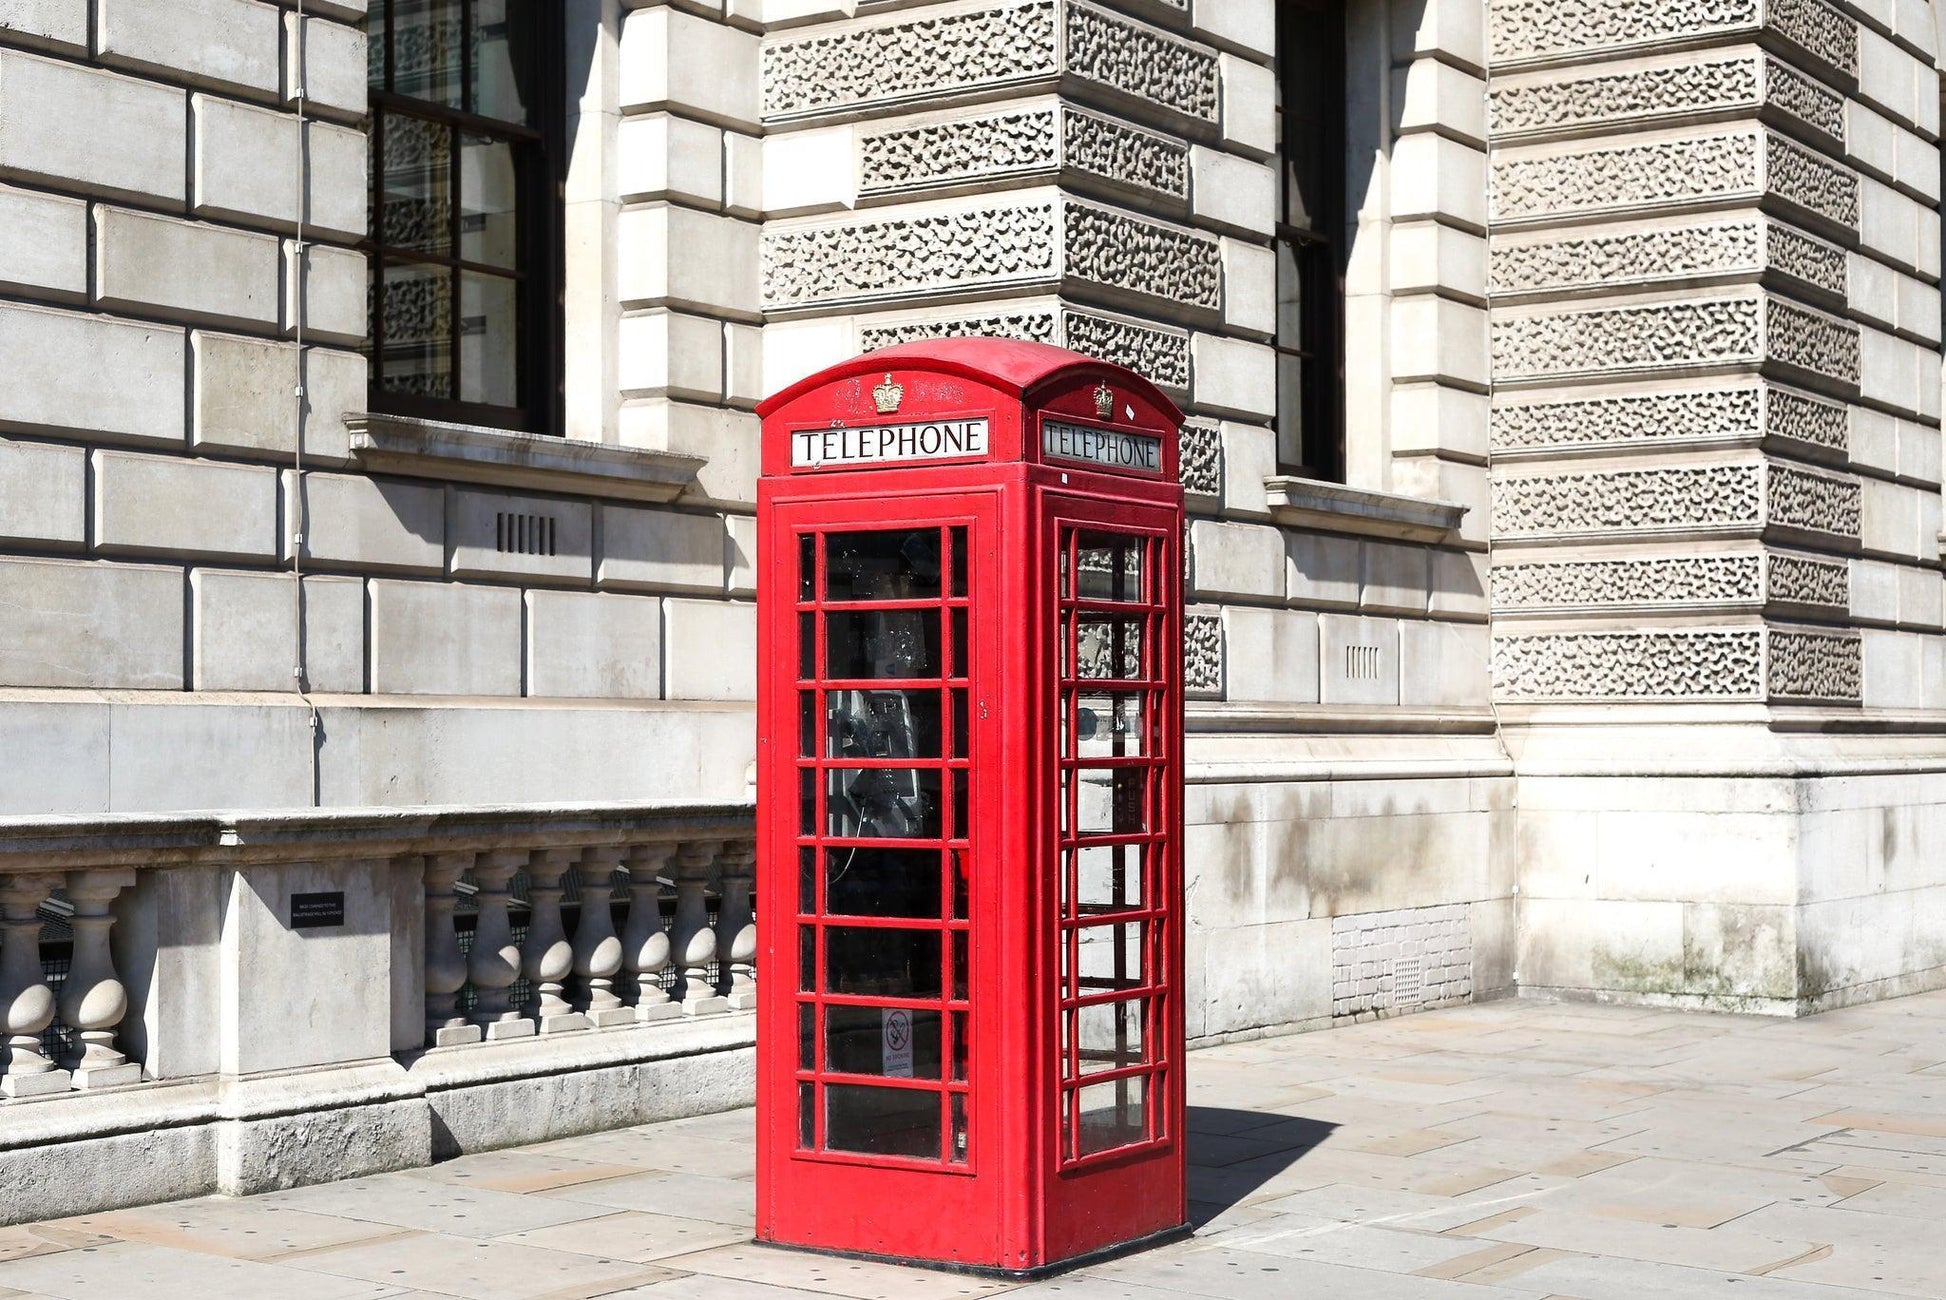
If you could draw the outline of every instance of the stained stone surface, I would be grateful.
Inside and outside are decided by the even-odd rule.
[[[464,1158],[424,1170],[240,1200],[206,1199],[0,1230],[0,1296],[239,1298],[243,1297],[702,1300],[944,1300],[1005,1294],[1061,1300],[1283,1300],[1294,1295],[1402,1300],[1744,1296],[1756,1300],[1841,1300],[1946,1294],[1936,1226],[1946,1207],[1946,1132],[1935,1095],[1946,1050],[1946,992],[1881,1002],[1797,1022],[1529,1000],[1491,1002],[1198,1051],[1189,1058],[1192,1239],[1030,1286],[773,1250],[750,1242],[752,1112],[745,1110]]]

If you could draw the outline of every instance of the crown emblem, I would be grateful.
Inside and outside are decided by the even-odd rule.
[[[1104,381],[1095,389],[1093,394],[1096,412],[1099,419],[1106,420],[1112,418],[1115,398],[1113,389]]]
[[[904,394],[904,386],[896,382],[891,374],[887,373],[881,383],[874,388],[873,393],[878,413],[888,415],[897,412],[902,402]]]

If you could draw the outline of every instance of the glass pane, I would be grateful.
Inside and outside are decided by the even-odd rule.
[[[827,614],[826,676],[831,679],[874,679],[929,678],[940,676],[940,611],[934,610],[834,611]]]
[[[816,774],[815,769],[805,768],[800,770],[800,834],[815,835],[817,829]]]
[[[801,691],[800,696],[800,747],[799,756],[807,758],[816,757],[818,752],[817,718],[817,691]]]
[[[815,1148],[815,1125],[814,1085],[808,1082],[799,1084],[798,1094],[799,1122],[798,1144],[801,1149],[810,1150]]]
[[[1086,927],[1076,932],[1080,991],[1084,994],[1141,987],[1143,983],[1145,925],[1139,921],[1120,924]]]
[[[967,1077],[968,1044],[967,1031],[968,1018],[966,1012],[954,1011],[949,1013],[952,1035],[952,1060],[951,1077],[953,1082],[964,1082]]]
[[[365,26],[367,34],[368,68],[368,86],[374,89],[383,89],[386,85],[386,16],[390,0],[369,0],[366,11],[367,15]]]
[[[939,690],[831,691],[827,697],[827,756],[860,760],[941,758],[942,752]]]
[[[1276,342],[1283,348],[1301,350],[1305,344],[1303,329],[1303,282],[1297,245],[1281,240],[1276,246]]]
[[[826,1087],[826,1149],[880,1155],[939,1159],[941,1150],[939,1093],[930,1090],[875,1087],[866,1085],[832,1085]]]
[[[476,136],[461,137],[460,256],[462,260],[512,269],[518,265],[518,182],[513,144]]]
[[[1280,468],[1316,468],[1305,466],[1304,413],[1304,380],[1307,367],[1305,360],[1296,354],[1280,352],[1276,354],[1277,402],[1277,445]]]
[[[1143,862],[1144,846],[1139,845],[1087,846],[1075,850],[1077,885],[1077,903],[1081,914],[1139,909],[1143,902]]]
[[[1076,542],[1076,565],[1079,575],[1079,597],[1086,599],[1125,601],[1143,600],[1142,571],[1145,539],[1108,533],[1081,533]]]
[[[831,1072],[935,1080],[941,1076],[941,1013],[935,1010],[842,1006],[826,1007],[826,1069]]]
[[[969,915],[969,883],[966,866],[966,855],[962,850],[949,850],[952,873],[954,901],[952,919],[966,919]]]
[[[953,725],[953,758],[967,758],[970,751],[970,722],[968,710],[968,696],[964,690],[952,691]]]
[[[1145,1062],[1144,1039],[1146,1002],[1139,1000],[1079,1007],[1075,1012],[1080,1074],[1085,1075],[1141,1065]]]
[[[967,584],[969,532],[962,526],[950,529],[952,552],[952,571],[950,594],[955,597],[965,597],[967,593]]]
[[[383,112],[381,126],[380,208],[375,242],[386,248],[451,256],[452,180],[452,132],[446,127],[428,120]]]
[[[1086,1155],[1140,1142],[1146,1139],[1145,1121],[1147,1078],[1138,1077],[1082,1087],[1079,1097],[1079,1155]]]
[[[886,849],[855,847],[838,847],[824,850],[826,869],[826,912],[841,915],[938,919],[941,913],[941,863],[938,851],[921,849]]]
[[[952,931],[951,946],[953,958],[953,974],[952,995],[954,1001],[968,1001],[970,967],[969,958],[969,936],[965,930]]]
[[[941,993],[941,935],[938,931],[832,926],[826,930],[826,954],[827,992],[846,995],[903,998],[938,998]]]
[[[799,987],[802,992],[816,992],[816,928],[809,925],[799,926]]]
[[[940,597],[940,535],[937,529],[834,533],[827,536],[827,599],[842,601],[928,599]]]
[[[813,1004],[805,1003],[799,1005],[799,1028],[798,1069],[806,1071],[815,1070],[816,1030],[815,1032],[816,1010]]]
[[[461,271],[461,400],[511,408],[519,403],[517,285],[513,279]]]
[[[969,795],[971,776],[969,771],[961,770],[954,773],[951,778],[953,798],[953,816],[951,838],[962,840],[971,838],[971,823],[969,813]]]
[[[940,800],[941,773],[936,769],[830,768],[827,795],[827,835],[846,838],[935,839],[942,835]]]
[[[1083,679],[1140,679],[1143,675],[1142,634],[1144,621],[1138,618],[1109,618],[1082,616],[1078,622],[1076,645],[1077,662],[1073,676]]]
[[[965,1163],[968,1151],[968,1136],[967,1099],[965,1095],[956,1093],[951,1096],[951,1139],[948,1158],[954,1163]]]
[[[1081,769],[1074,774],[1078,779],[1077,831],[1081,834],[1137,834],[1146,830],[1145,803],[1147,768],[1116,768],[1112,769]]]
[[[811,848],[800,848],[798,911],[803,914],[811,914],[817,912],[816,877],[818,851]]]
[[[801,613],[798,620],[799,650],[799,677],[805,679],[813,679],[816,675],[816,662],[815,615],[811,613]]]
[[[527,104],[531,91],[519,74],[522,42],[531,39],[531,7],[528,0],[474,0],[473,29],[472,109],[481,115],[524,124],[529,120]]]
[[[393,0],[395,46],[393,88],[398,93],[453,108],[461,107],[461,58],[463,39],[460,0]]]
[[[970,644],[968,610],[964,608],[956,608],[951,611],[953,659],[948,675],[955,677],[970,677]]]
[[[798,600],[809,601],[814,598],[815,570],[815,535],[806,534],[799,537],[799,581]]]
[[[1138,757],[1143,755],[1146,732],[1144,709],[1145,695],[1133,693],[1081,695],[1077,702],[1078,758]]]
[[[447,399],[454,397],[452,361],[452,277],[442,268],[412,265],[387,265],[382,268],[380,317],[383,336],[383,352],[380,363],[382,391],[402,395]]]

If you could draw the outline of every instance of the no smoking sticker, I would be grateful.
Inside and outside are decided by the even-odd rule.
[[[913,1036],[910,1012],[903,1009],[884,1009],[882,1013],[882,1066],[885,1077],[913,1078]]]

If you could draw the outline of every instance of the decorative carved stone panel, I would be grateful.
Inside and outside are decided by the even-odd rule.
[[[761,242],[760,270],[764,307],[772,311],[803,311],[862,303],[958,296],[1036,286],[1054,290],[1063,284],[1171,304],[1171,310],[1213,318],[1220,304],[1222,269],[1216,238],[1066,196],[1036,196],[918,211],[899,209],[846,217],[782,223],[767,228]]]
[[[1792,282],[1794,287],[1817,292],[1841,305],[1847,288],[1847,256],[1843,249],[1788,225],[1753,214],[1730,219],[1702,220],[1681,225],[1615,229],[1610,227],[1539,236],[1528,234],[1495,237],[1491,246],[1489,292],[1498,297],[1552,296],[1578,290],[1597,291],[1663,284],[1684,284],[1706,279]]]
[[[1840,232],[1857,230],[1859,179],[1846,167],[1773,131],[1754,125],[1739,125],[1650,141],[1596,146],[1542,146],[1497,156],[1490,169],[1490,203],[1495,222],[1525,224],[1598,215],[1618,216],[1745,200]]]
[[[1850,419],[1845,405],[1770,384],[1747,382],[1652,391],[1560,397],[1544,394],[1497,400],[1490,417],[1491,447],[1496,457],[1697,445],[1773,443],[1797,453],[1842,459],[1848,452]]]
[[[1183,425],[1180,437],[1181,480],[1186,493],[1218,499],[1222,493],[1222,439],[1220,427],[1216,422],[1205,419],[1190,419]]]
[[[859,132],[860,194],[867,196],[894,195],[951,187],[991,186],[1010,180],[1067,178],[1136,189],[1182,204],[1188,199],[1188,146],[1182,142],[1100,115],[1050,102],[1025,107]]]
[[[1186,695],[1193,698],[1222,698],[1224,686],[1224,658],[1220,616],[1191,614],[1184,618],[1184,687]]]
[[[1844,562],[1777,552],[1724,555],[1672,555],[1519,563],[1493,568],[1490,578],[1494,610],[1509,613],[1561,613],[1720,609],[1779,604],[1814,608],[1841,617],[1849,608],[1849,568]]]
[[[1773,700],[1857,704],[1862,695],[1862,658],[1858,638],[1844,634],[1755,628],[1686,629],[1500,635],[1493,640],[1493,677],[1496,696],[1503,700],[1538,701],[1688,701]]]
[[[1491,0],[1487,7],[1489,60],[1496,66],[1567,61],[1577,55],[1756,38],[1785,49],[1846,83],[1858,73],[1858,31],[1856,22],[1823,0]]]
[[[805,36],[789,30],[765,41],[761,56],[761,110],[767,123],[861,115],[1012,90],[1050,88],[1063,79],[1080,93],[1157,117],[1183,129],[1207,135],[1217,123],[1220,109],[1219,60],[1212,49],[1081,0],[1017,0],[1013,3],[965,4],[928,8],[863,19]]]
[[[1770,294],[1748,293],[1599,308],[1547,308],[1495,314],[1491,342],[1493,373],[1498,382],[1614,377],[1657,372],[1676,373],[1729,366],[1788,368],[1810,382],[1822,382],[1841,391],[1855,390],[1859,377],[1859,327]]]
[[[1490,128],[1497,138],[1540,138],[1588,133],[1592,130],[1640,129],[1666,122],[1742,110],[1814,133],[1822,143],[1842,150],[1846,129],[1845,96],[1777,58],[1750,48],[1708,57],[1679,56],[1650,65],[1572,75],[1540,74],[1498,83],[1489,93]]]
[[[1770,528],[1817,535],[1841,544],[1855,543],[1860,533],[1862,487],[1849,477],[1772,462],[1698,466],[1674,466],[1496,478],[1492,485],[1492,527],[1495,538],[1565,540],[1583,537],[1720,533],[1753,534]]]
[[[925,339],[953,337],[1017,338],[1062,346],[1131,368],[1167,390],[1185,394],[1189,384],[1189,333],[1185,330],[1114,314],[1057,304],[1006,311],[982,311],[965,313],[933,313],[916,317],[874,318],[860,324],[858,336],[861,351]]]

